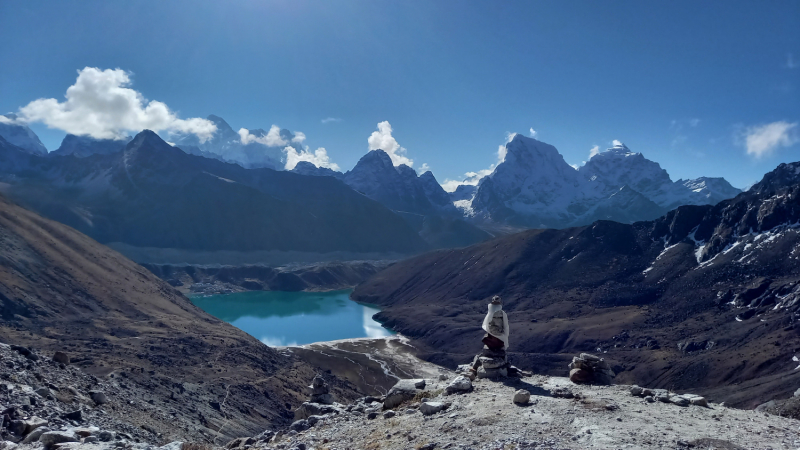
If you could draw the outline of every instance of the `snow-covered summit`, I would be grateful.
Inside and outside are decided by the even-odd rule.
[[[10,143],[25,150],[30,153],[38,155],[47,155],[47,150],[38,137],[30,128],[23,123],[18,122],[16,114],[11,113],[3,115],[0,119],[0,136]]]
[[[690,204],[713,204],[736,195],[739,191],[722,179],[705,178],[673,182],[666,171],[659,164],[644,157],[642,153],[634,152],[621,142],[615,142],[615,146],[596,154],[583,166],[576,170],[567,163],[554,146],[517,134],[505,146],[505,158],[492,173],[480,181],[474,197],[468,206],[462,198],[458,205],[471,216],[495,222],[532,227],[550,227],[559,228],[586,224],[601,219],[629,222],[652,219],[679,205]]]

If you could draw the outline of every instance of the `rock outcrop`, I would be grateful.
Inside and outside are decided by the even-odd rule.
[[[577,383],[588,383],[606,385],[611,384],[615,375],[609,364],[603,358],[587,353],[582,353],[578,356],[574,357],[572,361],[569,365],[570,370],[569,377],[572,382]]]

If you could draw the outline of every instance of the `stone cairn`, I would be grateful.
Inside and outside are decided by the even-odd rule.
[[[484,345],[483,350],[475,357],[471,366],[472,372],[479,378],[492,378],[505,377],[509,376],[509,370],[511,366],[508,362],[506,352],[502,347],[491,347]]]
[[[328,405],[333,404],[333,397],[329,392],[329,388],[325,380],[321,376],[317,375],[313,380],[311,385],[309,387],[312,392],[309,402]]]
[[[592,384],[607,385],[611,384],[613,377],[615,377],[615,373],[604,359],[594,355],[586,353],[582,353],[578,356],[574,357],[572,361],[569,365],[570,371],[569,379],[573,382],[579,384]]]

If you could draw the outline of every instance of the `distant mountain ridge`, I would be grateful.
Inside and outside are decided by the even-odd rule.
[[[563,228],[588,224],[596,220],[612,220],[626,223],[654,219],[672,208],[687,204],[713,204],[742,192],[720,178],[704,178],[673,182],[665,170],[639,153],[632,152],[623,143],[594,155],[585,165],[576,170],[567,163],[554,146],[517,134],[506,145],[506,157],[493,172],[480,181],[472,198],[467,200],[469,189],[450,195],[465,214],[477,220],[534,228]]]
[[[0,139],[0,180],[8,182],[7,195],[49,217],[71,226],[104,243],[118,242],[137,247],[167,248],[210,251],[258,251],[263,250],[309,252],[390,252],[408,254],[424,250],[429,247],[404,220],[378,203],[359,194],[338,180],[328,177],[312,177],[268,169],[245,169],[238,165],[187,154],[165,142],[152,131],[143,131],[127,144],[124,151],[81,158],[66,156],[57,158],[32,155]]]
[[[464,221],[448,195],[429,170],[419,176],[414,169],[404,164],[395,166],[387,153],[382,150],[372,150],[363,156],[352,170],[345,173],[337,172],[305,162],[298,163],[292,172],[316,176],[328,176],[341,180],[350,187],[401,215],[421,236],[435,248],[459,247],[473,244],[491,238],[489,234]]]
[[[30,128],[23,124],[17,122],[18,117],[12,113],[2,115],[8,121],[0,121],[0,136],[10,143],[23,149],[27,152],[38,155],[47,155],[47,150],[38,137]]]

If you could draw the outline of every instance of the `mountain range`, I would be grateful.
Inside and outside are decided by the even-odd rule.
[[[713,205],[683,205],[656,219],[628,224],[604,220],[576,228],[530,230],[460,249],[440,250],[398,262],[356,287],[352,298],[384,307],[377,319],[415,341],[429,360],[449,365],[467,363],[480,348],[480,325],[489,297],[500,295],[508,312],[512,339],[510,349],[514,363],[553,374],[562,372],[574,353],[599,352],[613,364],[617,382],[679,390],[691,387],[714,401],[749,408],[772,399],[790,397],[800,382],[800,370],[796,370],[800,343],[800,163],[781,164],[748,191]],[[551,150],[535,144],[542,153]]]
[[[673,182],[665,170],[639,153],[633,153],[622,143],[595,155],[577,170],[568,164],[556,148],[551,145],[517,134],[505,146],[506,158],[487,176],[479,182],[472,198],[468,200],[469,188],[452,196],[466,215],[479,222],[492,222],[531,228],[562,228],[585,225],[598,220],[611,220],[626,223],[653,219],[680,205],[695,204],[713,204],[741,193],[722,178],[703,178]]]
[[[49,217],[71,226],[104,243],[120,243],[133,247],[209,251],[266,251],[384,253],[409,254],[427,249],[428,245],[404,220],[380,204],[354,191],[340,181],[329,177],[312,177],[268,169],[245,169],[238,165],[188,154],[168,144],[152,131],[142,131],[122,151],[105,155],[45,157],[30,154],[0,138],[0,178],[5,182],[4,191],[9,197]]]

